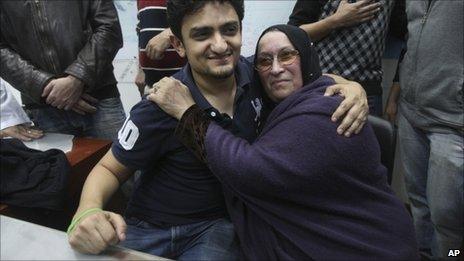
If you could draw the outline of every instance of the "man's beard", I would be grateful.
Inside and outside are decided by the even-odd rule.
[[[208,75],[214,78],[220,79],[224,79],[228,78],[234,74],[234,67],[230,68],[219,68],[215,70],[213,70],[209,69],[204,71],[204,75]]]

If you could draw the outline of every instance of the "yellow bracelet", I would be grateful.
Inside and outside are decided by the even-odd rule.
[[[67,234],[70,235],[75,229],[80,220],[87,216],[96,212],[104,211],[100,208],[92,208],[85,211],[78,216],[72,219],[71,223],[68,228],[67,230]]]

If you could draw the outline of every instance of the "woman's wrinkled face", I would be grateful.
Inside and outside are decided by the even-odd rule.
[[[271,100],[275,102],[280,102],[298,89],[302,87],[303,83],[300,57],[288,38],[283,32],[277,31],[271,31],[262,36],[258,45],[258,51],[255,66],[259,74],[261,82]]]

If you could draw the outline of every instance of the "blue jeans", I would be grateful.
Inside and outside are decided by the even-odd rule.
[[[92,137],[112,140],[117,138],[117,134],[125,119],[125,113],[120,98],[118,97],[100,100],[96,106],[98,112],[91,114],[81,115],[73,111],[68,111],[62,110],[52,107],[29,110],[30,117],[37,126],[46,132],[54,132],[74,135],[78,137]]]
[[[374,115],[380,117],[381,117],[383,113],[382,96],[383,95],[371,95],[367,97],[369,109],[369,113],[370,115]]]
[[[399,146],[401,154],[401,159],[404,169],[406,187],[411,204],[411,209],[418,243],[422,251],[431,251],[434,256],[447,257],[450,249],[458,249],[462,247],[464,231],[463,226],[464,222],[463,215],[464,208],[463,193],[464,160],[463,155],[463,137],[455,134],[432,133],[412,126],[408,120],[400,113],[398,116]]]
[[[163,257],[179,260],[237,260],[239,255],[238,245],[232,223],[228,220],[223,218],[219,219],[204,221],[196,223],[165,228],[153,225],[144,221],[132,217],[125,220],[127,224],[126,240],[121,242],[121,246]]]

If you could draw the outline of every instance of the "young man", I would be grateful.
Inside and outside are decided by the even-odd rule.
[[[89,175],[83,190],[80,204],[69,232],[69,241],[74,248],[82,252],[99,253],[108,246],[124,240],[122,245],[153,254],[176,259],[209,260],[237,259],[237,244],[234,238],[234,230],[227,216],[220,183],[203,163],[174,137],[177,121],[163,112],[159,107],[147,100],[143,100],[133,108],[129,117],[119,133],[119,139]],[[252,64],[240,56],[241,40],[241,22],[243,18],[243,1],[195,1],[173,0],[168,2],[168,21],[174,35],[171,39],[174,47],[182,57],[187,57],[189,63],[174,76],[189,88],[196,103],[221,125],[247,140],[254,140],[260,117],[260,98],[251,86],[252,76]],[[100,210],[116,189],[136,169],[142,169],[143,173],[131,199],[124,219],[117,214]],[[354,118],[366,115],[355,110]],[[362,111],[367,108],[360,106]]]

